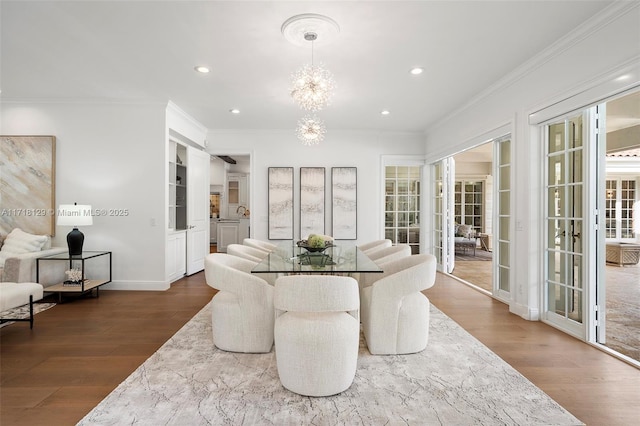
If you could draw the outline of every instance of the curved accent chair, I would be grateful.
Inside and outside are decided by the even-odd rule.
[[[251,238],[244,238],[243,241],[243,245],[259,249],[268,252],[274,251],[277,247],[276,245],[269,242],[257,239]]]
[[[352,277],[317,275],[296,275],[277,278],[275,290],[274,303],[276,314],[274,334],[275,338],[275,349],[278,373],[283,386],[293,392],[307,396],[328,396],[342,392],[351,386],[356,373],[359,344],[359,300],[357,283]]]
[[[375,240],[358,246],[359,249],[368,256],[372,253],[380,249],[392,246],[392,241],[389,239],[383,239],[379,240]]]
[[[435,283],[436,269],[436,257],[429,254],[419,254],[406,257],[384,264],[384,272],[380,274],[372,274],[373,278],[371,285],[362,288],[360,292],[362,321],[364,334],[370,353],[378,355],[387,354],[404,354],[420,352],[426,348],[429,330],[429,315],[430,303],[427,297],[421,292],[431,287]]]
[[[227,247],[227,253],[231,255],[240,257],[255,262],[256,264],[262,261],[269,253],[263,250],[252,247],[239,244],[229,244]]]
[[[251,353],[263,353],[270,352],[273,345],[274,309],[273,301],[274,287],[259,276],[250,272],[255,264],[248,260],[232,255],[221,253],[208,254],[205,260],[205,275],[207,284],[219,291],[214,296],[211,302],[213,339],[215,346],[225,351]]]
[[[367,256],[373,261],[378,265],[378,266],[387,262],[399,259],[405,257],[412,255],[411,247],[407,244],[399,244],[394,246],[384,248],[377,250]]]

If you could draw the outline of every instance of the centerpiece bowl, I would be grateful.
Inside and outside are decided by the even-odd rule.
[[[324,242],[324,246],[310,246],[307,240],[301,240],[296,243],[298,247],[304,248],[305,249],[310,252],[322,252],[328,248],[333,246],[333,244],[332,243],[328,241]]]

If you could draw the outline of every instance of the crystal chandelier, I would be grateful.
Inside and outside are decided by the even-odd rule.
[[[307,116],[298,121],[298,125],[296,131],[299,140],[305,145],[310,146],[318,144],[323,140],[326,132],[326,129],[323,122],[315,116]]]
[[[312,42],[312,59],[310,65],[305,65],[293,74],[292,83],[291,95],[296,103],[305,110],[314,112],[320,110],[330,103],[335,85],[332,73],[320,65],[313,64],[313,43],[318,37],[315,32],[305,32],[304,39]]]

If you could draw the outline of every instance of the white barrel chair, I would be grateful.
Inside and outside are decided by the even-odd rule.
[[[250,272],[255,264],[249,260],[223,253],[208,254],[205,260],[205,275],[207,284],[219,291],[214,296],[211,302],[213,338],[215,346],[225,351],[251,353],[263,353],[270,352],[273,345],[274,313],[273,297],[275,288],[259,276]]]
[[[231,255],[240,257],[258,263],[262,261],[269,253],[260,249],[255,248],[247,246],[240,244],[229,244],[227,247],[227,253]]]
[[[243,238],[243,245],[259,249],[268,252],[274,251],[277,247],[276,245],[269,242],[253,238]]]
[[[388,247],[377,250],[371,253],[368,257],[378,265],[391,261],[399,259],[408,256],[412,255],[411,247],[407,244],[400,244]]]
[[[380,240],[374,240],[364,244],[358,246],[359,249],[368,256],[372,253],[380,249],[392,246],[392,241],[389,239],[382,239]]]
[[[384,264],[384,272],[380,274],[371,274],[372,278],[371,286],[363,287],[360,292],[361,302],[361,317],[365,339],[370,352],[377,355],[386,354],[404,354],[420,352],[426,348],[428,342],[430,302],[422,292],[434,285],[436,273],[436,258],[429,254],[420,254],[406,257]]]
[[[356,373],[359,344],[359,300],[357,283],[353,278],[340,276],[314,275],[295,275],[282,277],[276,281],[274,303],[276,314],[274,335],[275,339],[275,349],[278,373],[283,386],[293,392],[307,396],[328,396],[342,392],[351,386]]]

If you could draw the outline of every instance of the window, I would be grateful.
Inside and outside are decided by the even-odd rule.
[[[456,223],[461,224],[471,225],[477,234],[484,232],[484,181],[455,181],[454,210],[454,219]]]
[[[395,244],[409,244],[414,254],[419,253],[420,201],[420,182],[421,166],[385,166],[385,238],[389,239]]]
[[[637,199],[636,183],[635,179],[627,179],[621,178],[608,178],[606,181],[606,199],[605,203],[606,231],[606,238],[613,240],[634,239],[633,218],[633,209]]]

